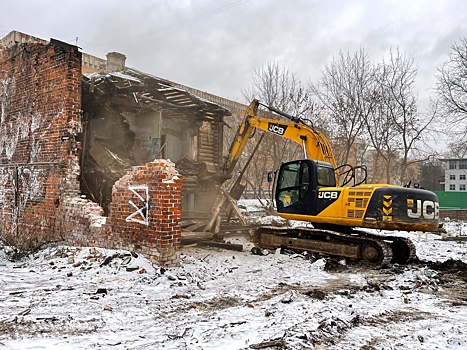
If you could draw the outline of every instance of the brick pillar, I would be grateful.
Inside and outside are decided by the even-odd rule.
[[[130,172],[117,181],[113,186],[109,217],[107,223],[110,227],[110,239],[120,248],[140,252],[152,261],[162,266],[177,266],[179,261],[181,234],[181,177],[175,168],[174,164],[167,160],[156,160],[145,165],[133,167]]]

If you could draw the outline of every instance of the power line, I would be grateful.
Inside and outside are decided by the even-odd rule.
[[[196,16],[165,26],[154,30],[147,33],[145,34],[153,34],[174,28],[189,23],[196,21],[200,19],[205,18],[212,15],[223,11],[237,6],[247,2],[251,0],[240,0],[234,2],[218,8]]]
[[[202,14],[198,15],[173,23],[169,25],[157,28],[151,31],[135,35],[132,36],[134,37],[149,36],[178,27],[188,24],[224,11],[240,5],[248,2],[251,0],[238,0],[231,3],[209,11]],[[100,44],[90,45],[87,47],[92,47],[99,46],[105,44],[111,44],[117,41],[112,41],[110,42],[102,43]],[[119,42],[123,42],[120,39]]]

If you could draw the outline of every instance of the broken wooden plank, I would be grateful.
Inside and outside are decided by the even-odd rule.
[[[220,211],[224,203],[224,198],[223,196],[219,194],[216,199],[216,201],[213,207],[212,214],[210,219],[206,226],[204,231],[206,232],[210,232],[214,229],[213,228],[218,216],[220,215]],[[223,185],[220,186],[223,187]]]
[[[458,241],[460,242],[467,241],[467,236],[444,236],[439,240],[448,241]]]
[[[195,244],[200,247],[210,247],[226,249],[226,250],[243,251],[243,245],[226,242],[210,240],[201,240],[194,238],[183,238],[182,236],[182,245],[187,246],[185,245],[190,245]]]
[[[281,348],[285,346],[285,341],[282,339],[279,339],[275,340],[266,341],[256,344],[251,344],[249,347],[252,349],[263,349],[273,347],[281,347]]]
[[[237,203],[230,195],[226,190],[224,186],[221,186],[221,190],[228,201],[237,217],[243,225],[247,225],[247,223],[240,211],[239,206],[238,208]]]
[[[182,229],[186,231],[193,232],[205,226],[206,226],[206,221],[201,221],[203,222],[197,222],[190,225],[182,228]]]
[[[193,243],[189,244],[181,245],[181,248],[186,248],[195,247],[199,244],[195,243]]]
[[[246,225],[240,224],[234,224],[228,223],[230,224],[222,225],[221,226],[221,233],[225,233],[241,231],[248,231],[254,229],[258,229],[256,228],[263,226],[259,224],[250,224]]]

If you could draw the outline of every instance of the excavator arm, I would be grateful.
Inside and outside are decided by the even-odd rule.
[[[257,129],[263,130],[281,137],[287,139],[294,141],[302,147],[304,153],[304,157],[316,160],[330,163],[335,168],[337,167],[332,149],[327,139],[322,133],[306,123],[299,118],[294,117],[275,108],[261,104],[258,100],[254,99],[247,108],[245,117],[240,125],[232,143],[224,167],[224,175],[229,178],[245,147],[254,130]],[[260,104],[272,111],[290,120],[284,121],[266,118],[258,115],[258,109]]]

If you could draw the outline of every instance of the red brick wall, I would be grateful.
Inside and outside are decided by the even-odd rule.
[[[75,46],[55,44],[30,43],[13,46],[0,50],[0,160],[0,204],[3,209],[0,214],[2,222],[1,232],[3,238],[24,241],[28,241],[32,244],[56,238],[55,215],[62,199],[70,194],[76,194],[79,190],[76,169],[67,166],[70,159],[76,158],[77,148],[73,135],[79,133],[81,94],[81,55]],[[66,135],[68,140],[61,140]]]
[[[135,167],[126,175],[117,181],[113,187],[108,224],[111,228],[111,241],[118,241],[124,249],[139,251],[160,265],[175,266],[179,261],[179,250],[181,238],[181,177],[175,169],[174,163],[164,160],[160,160],[141,166]]]
[[[89,200],[81,198],[78,177],[80,173],[79,160],[79,145],[75,138],[81,131],[81,54],[76,47],[53,41],[52,43],[27,43],[0,49],[0,192],[1,218],[0,239],[26,249],[54,240],[63,240],[73,245],[95,245],[106,248],[119,248],[140,252],[161,265],[170,266],[178,265],[181,234],[181,178],[170,161],[158,161],[134,168],[114,185],[109,217],[105,218],[101,207]]]
[[[463,209],[458,209],[456,210],[440,210],[440,218],[443,219],[448,218],[452,220],[467,220],[467,210]]]
[[[112,200],[109,217],[102,217],[103,211],[101,207],[87,199],[76,197],[67,198],[60,215],[63,219],[64,225],[59,229],[70,244],[85,246],[95,246],[118,249],[122,249],[139,252],[161,266],[175,266],[179,264],[181,233],[180,221],[181,217],[181,177],[175,169],[174,164],[166,160],[160,160],[141,166],[135,167],[113,185]]]

